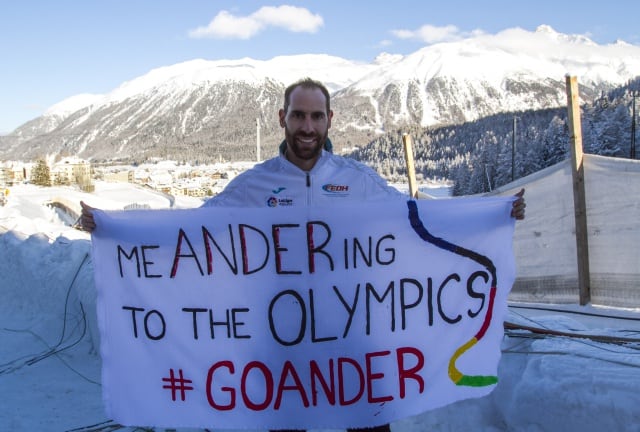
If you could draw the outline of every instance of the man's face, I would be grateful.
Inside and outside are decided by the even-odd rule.
[[[314,164],[328,136],[328,130],[331,125],[332,111],[326,112],[326,98],[320,89],[313,89],[298,87],[292,91],[287,112],[281,109],[279,113],[280,123],[285,130],[285,138],[287,142],[287,156],[290,161],[304,169],[310,169],[309,164]]]

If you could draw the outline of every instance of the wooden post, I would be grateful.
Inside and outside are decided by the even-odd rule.
[[[257,157],[257,162],[261,162],[261,158],[260,149],[261,145],[260,140],[260,123],[259,118],[256,118],[257,136],[257,144],[256,142],[257,147],[256,151]]]
[[[583,150],[578,85],[577,78],[567,75],[566,82],[568,113],[568,121],[570,137],[573,189],[577,258],[577,262],[580,304],[585,305],[591,301],[587,222],[583,156]]]
[[[405,133],[402,136],[404,148],[406,166],[409,185],[409,194],[411,198],[417,198],[417,185],[415,173],[414,158],[412,144],[412,140],[410,135]]]

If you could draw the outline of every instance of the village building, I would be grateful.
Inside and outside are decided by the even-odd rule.
[[[93,192],[94,188],[91,171],[91,164],[87,161],[74,157],[66,157],[57,162],[54,163],[51,168],[51,180],[53,185],[78,185],[84,192]]]

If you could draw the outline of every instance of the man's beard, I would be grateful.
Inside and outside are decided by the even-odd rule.
[[[323,134],[313,133],[306,133],[302,132],[292,133],[287,126],[285,129],[285,138],[288,144],[288,149],[290,149],[298,159],[309,160],[316,158],[320,154],[328,136],[328,131]],[[316,145],[310,149],[301,147],[298,142],[298,138],[311,138],[312,136],[316,141]]]

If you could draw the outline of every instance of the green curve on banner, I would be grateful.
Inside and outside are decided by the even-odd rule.
[[[455,384],[459,386],[482,387],[492,385],[498,382],[498,376],[480,376],[482,375],[473,376],[463,375],[460,380]]]

